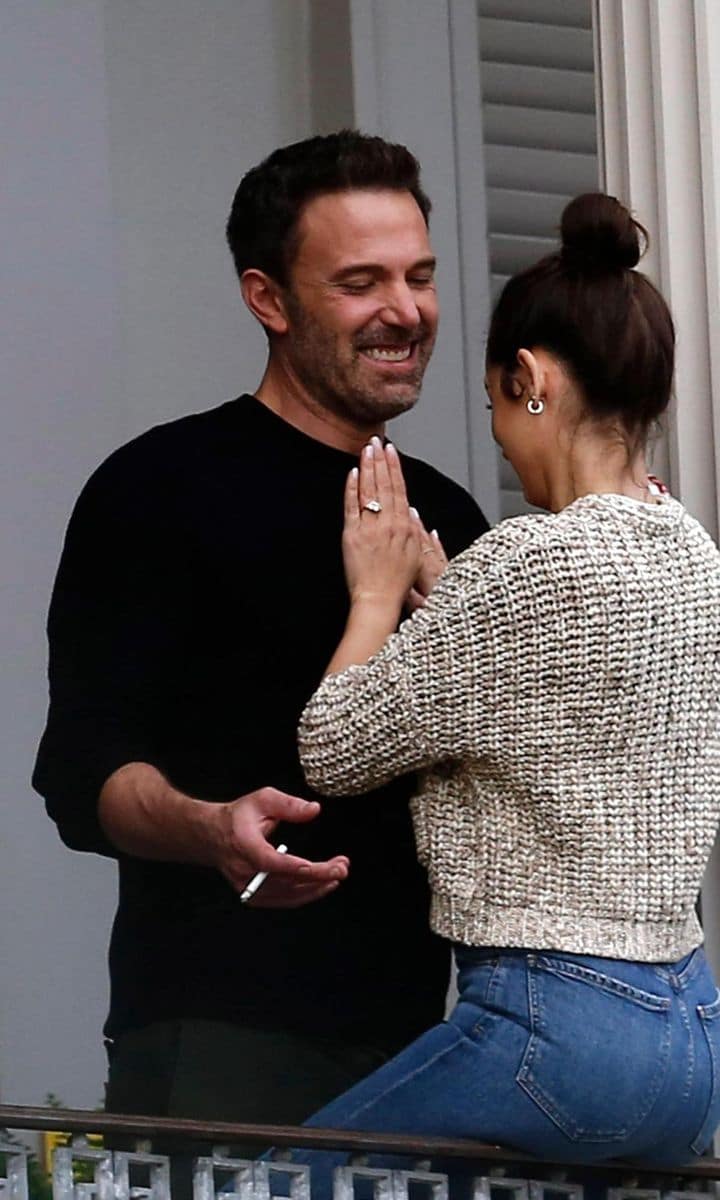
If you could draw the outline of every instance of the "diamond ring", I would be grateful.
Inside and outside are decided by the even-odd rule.
[[[382,510],[382,505],[378,499],[375,498],[368,501],[362,506],[364,511],[366,510],[375,514],[379,514]]]

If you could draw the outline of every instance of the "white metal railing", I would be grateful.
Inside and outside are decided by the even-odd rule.
[[[701,1158],[682,1168],[664,1169],[611,1161],[593,1167],[543,1162],[509,1148],[470,1140],[287,1126],[241,1124],[0,1105],[0,1200],[35,1200],[29,1185],[29,1155],[24,1145],[3,1130],[66,1130],[72,1144],[56,1147],[52,1156],[52,1200],[172,1200],[171,1191],[200,1200],[313,1200],[312,1169],[291,1159],[291,1147],[345,1151],[348,1164],[334,1170],[333,1200],[354,1200],[371,1192],[373,1200],[448,1200],[454,1186],[456,1161],[464,1192],[476,1200],[640,1200],[720,1200],[720,1158]],[[277,1147],[262,1161],[230,1156],[234,1144]],[[88,1136],[102,1134],[107,1142],[134,1146],[133,1152],[89,1145]],[[406,1170],[369,1165],[382,1154],[407,1165]],[[170,1156],[150,1151],[178,1146],[172,1173]],[[213,1149],[191,1158],[198,1144]],[[432,1170],[431,1162],[442,1163],[442,1171]]]
[[[81,1138],[70,1146],[56,1148],[52,1154],[52,1200],[171,1200],[170,1156],[138,1152],[132,1153],[92,1148]],[[191,1166],[193,1200],[277,1200],[273,1183],[282,1181],[289,1200],[312,1200],[312,1176],[310,1167],[282,1159],[275,1161],[255,1161],[232,1158],[220,1153],[197,1157]],[[374,1200],[410,1200],[411,1192],[414,1200],[449,1200],[449,1175],[429,1170],[424,1160],[409,1170],[374,1168],[357,1156],[349,1165],[334,1169],[333,1200],[355,1200],[358,1185],[371,1186]],[[548,1180],[507,1176],[501,1171],[475,1176],[472,1182],[472,1200],[585,1200],[585,1187],[557,1176]],[[0,1142],[0,1164],[4,1161],[4,1176],[0,1166],[0,1200],[28,1200],[28,1153],[14,1144]],[[709,1191],[653,1188],[631,1185],[607,1188],[606,1200],[708,1200]],[[78,1167],[87,1175],[89,1165],[92,1179],[77,1180]]]

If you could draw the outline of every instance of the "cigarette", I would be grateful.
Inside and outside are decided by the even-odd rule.
[[[245,903],[252,898],[267,878],[270,872],[264,871],[256,874],[250,881],[240,896],[240,903]],[[285,844],[280,844],[277,848],[277,854],[287,854],[288,848]]]

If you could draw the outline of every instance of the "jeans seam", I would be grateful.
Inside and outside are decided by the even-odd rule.
[[[461,1032],[453,1027],[456,1039],[452,1045],[445,1047],[420,1065],[400,1078],[395,1080],[392,1085],[380,1092],[376,1092],[371,1098],[352,1111],[343,1115],[343,1128],[350,1128],[348,1123],[355,1120],[362,1112],[388,1097],[400,1087],[405,1085],[415,1077],[424,1072],[457,1047],[465,1039]]]
[[[711,1066],[711,1092],[701,1125],[696,1135],[690,1144],[691,1151],[697,1155],[703,1154],[708,1138],[707,1131],[709,1114],[711,1113],[719,1084],[718,1077],[718,1064],[714,1046],[708,1032],[705,1008],[717,1007],[720,1002],[720,994],[712,1006],[697,1005],[696,1009],[700,1023],[703,1037],[708,1049]],[[708,1019],[713,1020],[718,1020],[718,1012]]]
[[[636,1002],[653,1011],[667,1011],[671,1006],[671,998],[658,996],[652,994],[590,968],[541,957],[537,960],[537,968],[562,977],[568,977]]]
[[[485,996],[483,1002],[485,1006],[484,1015],[474,1023],[471,1030],[472,1034],[478,1036],[484,1034],[489,1013],[489,1008],[490,1004],[494,999],[499,983],[500,961],[494,963],[493,970],[487,985]]]
[[[685,1002],[682,996],[678,996],[677,1001],[682,1023],[687,1035],[688,1045],[688,1067],[686,1075],[685,1082],[681,1096],[681,1101],[686,1101],[689,1097],[694,1074],[695,1062],[695,1050],[688,1010]]]

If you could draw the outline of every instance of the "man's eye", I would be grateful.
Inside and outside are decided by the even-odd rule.
[[[421,276],[417,276],[409,277],[408,281],[412,286],[421,287],[426,287],[434,285],[434,275],[423,275]]]
[[[342,286],[345,291],[355,295],[369,290],[373,285],[373,281],[369,280],[364,281],[345,281]]]

